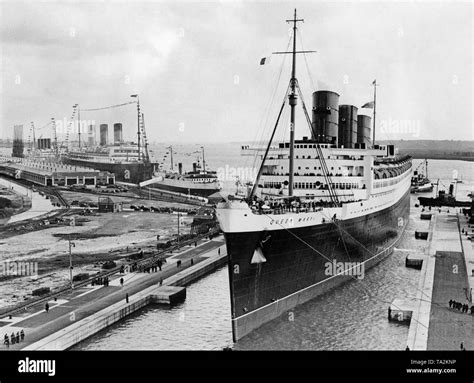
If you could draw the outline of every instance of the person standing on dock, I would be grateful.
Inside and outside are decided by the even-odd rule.
[[[220,246],[218,249],[218,255],[220,255]]]
[[[47,314],[49,310],[49,305],[47,302],[45,305],[45,310]]]
[[[24,330],[22,329],[20,333],[20,337],[21,341],[23,341],[25,336]]]
[[[449,302],[449,307],[452,308],[453,302],[451,299]]]
[[[129,296],[127,292],[126,297],[126,303],[129,303]]]
[[[122,277],[120,280],[121,287],[122,286],[123,288],[124,281]]]

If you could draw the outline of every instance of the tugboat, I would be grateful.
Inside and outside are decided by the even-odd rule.
[[[411,180],[411,184],[410,193],[416,193],[429,192],[433,191],[433,185],[428,178],[428,162],[426,158],[423,162],[418,165],[417,169],[413,171],[413,175]],[[424,173],[418,170],[422,165],[425,165],[425,169]]]
[[[435,198],[422,197],[418,197],[419,202],[421,206],[431,206],[440,207],[444,206],[449,207],[471,207],[471,201],[462,201],[456,200],[455,195],[455,182],[450,184],[448,195],[445,190],[439,190],[438,194]]]
[[[355,278],[391,254],[401,237],[409,218],[412,165],[411,156],[398,156],[393,145],[375,145],[375,134],[371,139],[370,116],[358,115],[355,105],[339,105],[339,94],[328,90],[318,90],[313,93],[312,119],[308,114],[296,74],[296,54],[305,52],[296,50],[297,17],[295,10],[293,19],[287,21],[293,25],[293,50],[287,53],[292,54],[292,71],[290,81],[267,147],[253,149],[262,159],[255,182],[246,196],[230,195],[217,205],[216,215],[226,239],[230,285],[233,340],[237,341],[265,323],[328,290]],[[311,136],[295,139],[295,108],[299,97]],[[272,143],[286,104],[290,106],[289,140]],[[374,101],[369,103],[375,115],[376,82],[374,79]]]

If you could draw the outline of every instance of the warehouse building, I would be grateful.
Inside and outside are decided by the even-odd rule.
[[[115,184],[115,174],[90,168],[60,164],[52,162],[8,157],[0,157],[0,174],[4,174],[18,179],[22,179],[44,186],[66,186],[77,185],[94,186],[98,184]]]

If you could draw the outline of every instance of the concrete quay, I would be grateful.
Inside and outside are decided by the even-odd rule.
[[[137,273],[119,274],[106,286],[85,286],[68,292],[48,302],[50,309],[46,312],[43,304],[35,306],[12,318],[0,318],[0,335],[15,333],[23,329],[25,333],[25,341],[9,346],[1,345],[0,350],[65,350],[71,347],[133,313],[151,304],[173,304],[184,299],[186,293],[185,286],[226,263],[227,259],[223,237],[221,236],[179,253],[174,253],[160,271],[149,273]],[[123,287],[120,281],[123,277]]]
[[[472,243],[468,241],[466,236],[461,236],[461,227],[467,226],[465,218],[452,209],[450,213],[444,211],[434,213],[430,225],[427,250],[423,257],[419,285],[411,320],[407,343],[410,350],[461,350],[461,344],[468,350],[474,350],[474,316],[449,307],[449,301],[454,300],[463,304],[473,305],[471,292],[474,284],[474,277],[472,273],[474,266]]]

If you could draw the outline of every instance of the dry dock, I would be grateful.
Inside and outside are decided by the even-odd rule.
[[[119,274],[106,286],[85,286],[66,293],[49,302],[50,311],[46,312],[43,304],[30,308],[26,312],[10,318],[0,318],[0,335],[15,333],[23,329],[26,335],[24,341],[8,347],[10,349],[37,350],[65,350],[134,312],[143,308],[152,303],[163,303],[167,304],[184,299],[186,290],[181,288],[222,265],[227,261],[223,237],[220,236],[198,246],[172,256],[161,270],[150,273],[134,272],[123,275]],[[1,345],[0,349],[6,350],[7,346]],[[119,281],[123,278],[123,287]]]
[[[474,260],[472,253],[472,242],[468,241],[466,236],[461,233],[461,228],[467,227],[466,218],[453,209],[449,212],[445,209],[441,212],[434,213],[430,224],[427,253],[423,258],[419,287],[411,319],[407,345],[412,350],[460,350],[462,343],[467,350],[474,350],[474,315],[470,315],[470,309],[473,304],[472,297]],[[469,306],[469,312],[465,313],[449,306],[450,299]]]

